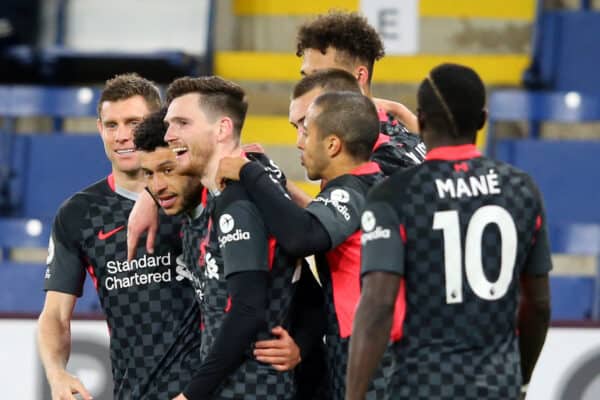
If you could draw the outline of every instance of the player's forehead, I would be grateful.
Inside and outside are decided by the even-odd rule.
[[[292,100],[290,104],[290,109],[289,116],[290,122],[295,123],[302,119],[306,116],[308,109],[312,102],[320,95],[324,92],[321,87],[317,87],[312,89],[306,93]]]
[[[150,109],[145,99],[141,95],[136,95],[128,98],[112,101],[103,101],[100,107],[100,117],[102,121],[110,120],[141,119],[150,113]]]
[[[192,118],[202,114],[200,108],[200,94],[196,93],[190,93],[177,97],[171,101],[167,109],[167,112],[164,119],[167,123],[176,118]]]
[[[176,161],[175,154],[167,147],[160,147],[151,152],[143,151],[139,151],[140,157],[140,161],[142,168],[152,171],[158,171],[165,168],[175,168],[177,164]]]

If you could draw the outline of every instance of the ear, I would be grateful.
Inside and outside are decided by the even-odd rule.
[[[234,127],[232,119],[225,116],[220,118],[218,128],[219,128],[217,136],[217,141],[222,142],[234,139]]]
[[[355,70],[355,75],[360,86],[363,87],[368,87],[369,81],[369,77],[370,79],[368,68],[364,65],[359,65]]]
[[[331,134],[325,138],[324,141],[326,147],[326,151],[330,158],[333,158],[338,155],[342,152],[343,146],[341,139],[336,134]]]
[[[477,129],[478,130],[482,129],[487,119],[488,113],[487,109],[483,109],[481,112],[480,116],[480,120]]]

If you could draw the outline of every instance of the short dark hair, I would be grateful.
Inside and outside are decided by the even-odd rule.
[[[101,112],[102,104],[106,101],[111,102],[125,100],[138,95],[144,99],[150,111],[153,112],[159,110],[161,106],[160,92],[155,83],[142,77],[135,73],[128,73],[117,75],[111,79],[107,80],[100,96],[97,106],[97,110],[98,118],[101,118]]]
[[[164,139],[166,132],[166,125],[164,121],[167,109],[163,108],[158,111],[146,116],[134,130],[134,144],[137,150],[148,152],[152,152],[161,147],[168,147],[167,143]]]
[[[340,92],[329,92],[321,95],[314,100],[313,107],[319,107],[319,112],[315,119],[315,123],[321,135],[335,134],[344,142],[347,153],[356,160],[365,161],[369,159],[374,145],[378,137],[379,131],[379,120],[376,108],[372,101],[367,97],[361,94],[353,92],[342,91]]]
[[[352,74],[344,70],[331,68],[329,69],[320,70],[304,77],[295,85],[293,90],[292,99],[298,98],[316,88],[321,88],[326,91],[350,91],[352,92],[361,93],[361,90],[357,80]]]
[[[167,103],[170,103],[174,99],[192,93],[196,93],[200,95],[200,107],[209,113],[220,113],[224,114],[232,119],[234,127],[234,131],[239,138],[245,118],[248,106],[244,90],[237,84],[217,76],[209,76],[196,78],[188,77],[180,78],[171,83],[167,89]]]
[[[418,91],[418,107],[427,125],[437,132],[446,132],[456,138],[469,136],[473,137],[482,126],[485,121],[485,87],[480,77],[472,68],[456,64],[444,63],[432,69],[429,75],[421,84]]]
[[[353,12],[330,11],[330,12],[300,26],[297,36],[297,46],[296,55],[301,57],[306,49],[319,49],[324,55],[328,47],[344,52],[349,56],[357,59],[366,64],[369,71],[369,83],[373,74],[373,63],[385,55],[384,47],[381,39],[377,32],[368,22],[365,17]]]

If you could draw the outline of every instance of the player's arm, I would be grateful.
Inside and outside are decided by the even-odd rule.
[[[314,253],[328,250],[331,246],[331,241],[328,233],[319,220],[309,212],[286,197],[277,183],[273,182],[261,165],[255,162],[248,162],[243,165],[238,176],[234,174],[227,174],[226,178],[231,179],[238,178],[247,191],[252,201],[258,209],[269,231],[277,240],[280,245],[290,254],[294,256],[306,256]]]
[[[364,399],[368,386],[388,343],[393,322],[395,305],[404,271],[404,242],[400,235],[400,218],[390,204],[382,200],[385,186],[385,182],[371,192],[361,218],[362,232],[361,264],[362,290],[358,308],[356,313],[350,342],[348,366],[346,381],[346,399]]]
[[[293,181],[288,180],[286,186],[287,189],[293,201],[300,207],[304,208],[314,199],[306,193],[299,187],[292,182]]]
[[[350,342],[348,368],[346,382],[346,400],[364,399],[370,381],[379,363],[388,343],[393,320],[394,306],[400,284],[400,275],[383,272],[371,272],[363,277],[363,285],[358,308],[355,317],[353,331]]]
[[[214,391],[225,378],[235,371],[244,360],[245,352],[249,349],[257,334],[261,330],[266,330],[265,312],[267,299],[268,276],[266,271],[250,271],[233,274],[227,278],[227,284],[231,297],[231,308],[224,319],[213,345],[210,351],[197,371],[193,379],[183,392],[187,399],[211,399]]]
[[[182,393],[189,399],[208,399],[223,380],[238,368],[259,332],[266,332],[268,327],[266,321],[267,297],[269,276],[267,231],[255,206],[249,201],[245,192],[238,183],[227,188],[223,193],[215,211],[215,222],[218,228],[219,239],[224,265],[224,272],[231,301],[231,306],[222,323],[214,343],[192,381]],[[229,240],[232,232],[239,232],[237,240]]]
[[[70,326],[73,310],[76,300],[76,296],[64,293],[49,291],[46,296],[45,303],[38,320],[38,347],[41,360],[51,389],[52,399],[61,399],[75,400],[73,394],[78,393],[85,399],[91,399],[91,395],[78,378],[68,373],[66,367],[71,347],[71,333]]]
[[[146,241],[146,249],[149,254],[153,253],[156,236],[158,229],[158,206],[148,191],[142,191],[139,196],[129,215],[127,227],[127,255],[129,262],[135,257],[138,243],[144,233],[148,233]]]
[[[326,319],[322,289],[315,279],[306,262],[302,267],[301,277],[297,283],[294,296],[290,320],[290,332],[280,326],[273,328],[270,333],[277,339],[265,340],[256,342],[254,348],[254,354],[257,360],[261,362],[271,364],[276,370],[285,371],[293,369],[308,355],[323,336],[325,331]]]
[[[60,209],[54,222],[48,251],[47,266],[44,283],[46,294],[45,304],[38,320],[38,350],[51,390],[53,399],[75,399],[72,394],[79,393],[85,399],[91,399],[90,394],[79,380],[65,370],[70,353],[71,341],[71,320],[76,298],[82,294],[83,283],[85,278],[85,270],[81,263],[78,244],[82,241],[80,234],[82,230],[76,221],[81,221],[85,206],[78,205],[77,200],[72,200]]]
[[[389,100],[378,98],[373,98],[373,101],[377,107],[382,109],[391,114],[404,124],[410,132],[418,133],[419,131],[418,120],[415,114],[412,113],[407,107],[400,103]]]
[[[548,273],[552,269],[551,254],[547,231],[545,213],[540,199],[540,211],[535,223],[536,227],[533,245],[530,250],[520,278],[520,288],[521,292],[518,317],[519,343],[521,358],[521,368],[523,384],[528,385],[536,363],[543,346],[547,332],[551,315],[549,282]],[[536,187],[537,196],[542,199]]]

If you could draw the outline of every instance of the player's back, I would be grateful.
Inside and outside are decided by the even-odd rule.
[[[394,175],[371,195],[390,202],[399,217],[399,228],[405,247],[403,276],[405,285],[406,309],[402,339],[393,345],[397,354],[393,384],[395,394],[423,398],[516,398],[521,379],[515,322],[518,302],[519,275],[523,270],[543,217],[543,209],[537,189],[526,174],[506,164],[479,156],[471,145],[452,148],[440,148],[429,154],[426,162],[422,165]]]

